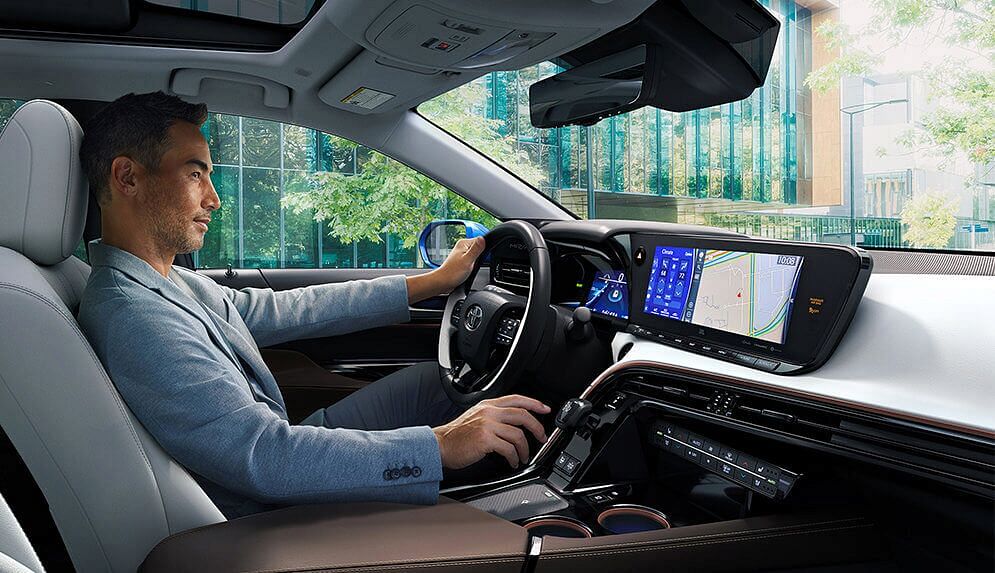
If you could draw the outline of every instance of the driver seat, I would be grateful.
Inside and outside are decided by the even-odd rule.
[[[25,104],[12,115],[0,138],[0,423],[43,493],[77,571],[135,571],[156,543],[170,535],[195,527],[224,521],[223,515],[185,469],[168,456],[128,410],[74,319],[90,267],[71,255],[82,237],[88,194],[78,155],[83,133],[78,123],[63,107],[48,101],[36,100]]]

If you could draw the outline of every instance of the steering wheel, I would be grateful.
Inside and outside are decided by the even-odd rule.
[[[551,286],[551,267],[546,242],[537,228],[523,221],[513,220],[497,226],[485,236],[486,245],[467,280],[450,294],[445,308],[439,342],[439,365],[444,390],[453,402],[465,406],[507,393],[532,359],[542,341],[549,310]],[[509,240],[523,245],[529,259],[529,295],[523,296],[493,285],[474,291],[472,286],[485,254]]]

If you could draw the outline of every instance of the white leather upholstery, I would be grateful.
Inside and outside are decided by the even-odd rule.
[[[40,265],[51,265],[62,261],[71,255],[81,239],[87,204],[86,182],[80,167],[78,152],[82,137],[82,130],[74,118],[61,106],[44,100],[35,100],[24,105],[15,112],[0,135],[0,195],[3,207],[0,211],[0,245],[18,251]]]
[[[17,111],[9,122],[19,127],[0,136],[0,177],[4,182],[0,194],[0,308],[0,422],[44,494],[77,571],[134,571],[157,542],[176,532],[225,519],[185,469],[172,460],[130,414],[73,318],[90,267],[70,256],[82,234],[86,187],[31,173],[10,178],[5,175],[13,162],[25,160],[23,142],[30,142],[30,164],[43,172],[53,165],[64,174],[78,174],[79,125],[63,109],[49,102],[30,102]],[[13,234],[6,228],[10,222],[29,221],[28,226]],[[30,193],[9,186],[13,179],[30,187]],[[59,216],[39,212],[40,205],[59,212]],[[47,136],[35,135],[34,129],[51,131]],[[48,135],[61,132],[61,140]]]
[[[43,573],[44,569],[30,543],[3,497],[0,495],[0,571],[7,573]]]

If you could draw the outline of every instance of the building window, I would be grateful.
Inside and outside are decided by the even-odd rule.
[[[422,226],[433,219],[455,218],[476,220],[490,227],[499,222],[469,202],[409,168],[355,143],[307,128],[270,121],[223,114],[210,114],[202,130],[208,142],[214,164],[213,182],[221,200],[221,208],[215,212],[203,247],[193,255],[197,268],[344,268],[413,268],[423,265],[414,246]],[[382,186],[392,184],[409,185],[383,194]],[[390,202],[381,210],[371,208],[378,202]],[[349,217],[353,212],[367,210],[367,216]],[[382,221],[374,220],[382,210]]]

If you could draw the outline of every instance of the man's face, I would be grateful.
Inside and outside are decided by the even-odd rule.
[[[202,247],[212,212],[220,207],[220,201],[210,178],[213,167],[207,143],[196,125],[185,122],[178,122],[170,127],[168,146],[155,172],[149,174],[146,190],[138,195],[145,218],[144,223],[159,250],[180,253],[189,253]]]

